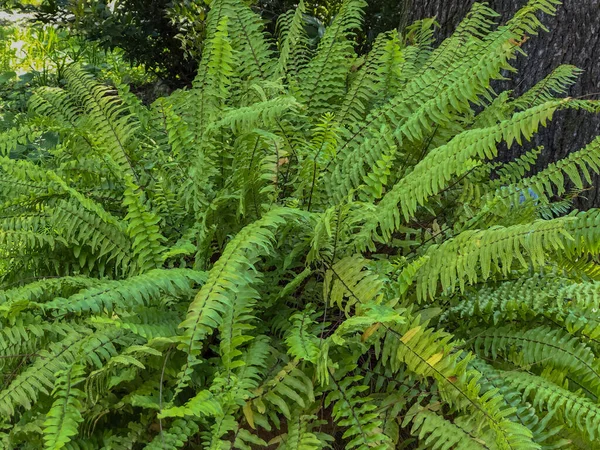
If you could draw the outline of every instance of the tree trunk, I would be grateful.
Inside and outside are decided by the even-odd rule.
[[[542,32],[537,36],[533,36],[523,47],[529,58],[519,58],[515,65],[518,71],[507,84],[503,84],[502,88],[515,90],[515,94],[520,94],[542,79],[560,64],[571,64],[585,70],[578,82],[568,93],[572,98],[588,94],[590,99],[598,99],[600,90],[600,0],[564,0],[556,16],[552,17],[546,15],[542,17],[543,23],[550,29],[549,33]],[[537,169],[562,158],[584,146],[600,133],[600,117],[581,111],[562,111],[557,114],[549,127],[536,136],[533,145],[544,145],[544,150],[538,162]],[[475,0],[405,0],[408,4],[408,23],[421,18],[436,16],[441,26],[440,37],[448,36],[469,10]],[[526,3],[526,0],[488,0],[489,6],[502,15],[501,20],[505,20]],[[596,177],[593,188],[583,194],[584,198],[579,199],[576,205],[580,208],[600,205],[600,177]],[[524,150],[514,147],[505,154],[503,158],[518,156]]]

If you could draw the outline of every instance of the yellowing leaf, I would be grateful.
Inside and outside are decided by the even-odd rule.
[[[381,325],[379,322],[372,325],[365,330],[362,335],[361,340],[363,342],[364,342],[370,337],[374,334]]]
[[[406,344],[420,331],[422,327],[420,326],[418,326],[408,331],[401,339],[401,341],[405,344]]]
[[[443,351],[433,355],[426,361],[428,365],[434,366],[439,362],[440,362],[444,355]]]
[[[244,406],[243,407],[243,412],[246,420],[252,429],[256,429],[255,427],[252,408],[251,407],[251,402],[246,402]]]
[[[282,436],[276,436],[267,443],[268,446],[270,446],[281,443],[283,439]]]

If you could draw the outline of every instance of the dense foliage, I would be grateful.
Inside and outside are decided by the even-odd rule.
[[[204,11],[204,3],[197,1],[147,0],[121,0],[117,1],[95,0],[59,0],[50,5],[46,3],[38,11],[38,18],[46,22],[58,25],[89,40],[97,43],[106,50],[121,49],[130,62],[143,65],[174,87],[180,87],[187,84],[193,80],[197,67],[197,62],[189,56],[196,54],[202,41],[203,21],[201,15],[196,15],[193,23],[189,14]],[[182,41],[187,44],[189,48],[182,47]]]
[[[197,61],[201,56],[205,32],[205,18],[212,2],[201,0],[59,0],[51,1],[45,0],[38,9],[39,17],[50,23],[57,24],[110,50],[121,48],[129,60],[137,64],[142,64],[162,78],[170,86],[181,87],[191,83],[196,73]],[[379,33],[406,25],[407,8],[411,5],[406,1],[373,0],[365,7],[363,25],[357,32],[357,50],[362,53],[370,47]],[[324,30],[325,25],[331,23],[340,5],[341,0],[311,0],[306,3],[304,21],[306,30],[313,41],[318,41]],[[266,30],[272,34],[276,32],[276,23],[279,17],[295,6],[297,2],[286,0],[258,0],[250,2],[253,10],[265,20]]]
[[[0,133],[12,128],[27,114],[29,98],[36,89],[42,86],[64,86],[66,70],[73,65],[79,65],[95,75],[97,79],[114,84],[127,84],[135,87],[153,85],[154,78],[141,67],[125,63],[123,52],[117,49],[113,51],[105,51],[96,45],[66,31],[44,24],[27,22],[22,15],[6,15],[10,19],[6,25],[0,25]],[[35,142],[21,141],[13,150],[12,157],[27,155],[32,158],[37,154],[43,153],[48,145],[55,145],[58,135],[48,129],[43,135],[48,144],[42,144],[42,139]]]
[[[264,32],[261,18],[239,0],[213,0],[207,19],[202,59],[193,88],[176,92],[146,107],[121,83],[115,91],[75,65],[65,69],[65,87],[40,87],[29,99],[29,114],[0,136],[0,361],[4,377],[0,394],[0,440],[5,448],[48,449],[303,448],[389,449],[394,448],[513,449],[596,448],[600,431],[599,276],[600,211],[571,212],[566,180],[581,188],[600,167],[600,138],[534,176],[525,176],[540,149],[505,164],[494,162],[499,144],[519,145],[547,123],[556,111],[567,108],[600,109],[598,103],[561,97],[580,71],[563,65],[521,97],[491,91],[490,82],[509,73],[524,38],[540,31],[539,13],[553,13],[557,0],[532,0],[503,26],[495,27],[495,12],[478,3],[451,38],[432,49],[432,20],[412,24],[406,41],[395,32],[381,34],[366,57],[356,56],[354,39],[366,5],[362,0],[345,0],[313,52],[306,34],[303,3],[279,18],[276,46]],[[14,154],[18,144],[37,145],[48,132],[57,138],[36,160]]]

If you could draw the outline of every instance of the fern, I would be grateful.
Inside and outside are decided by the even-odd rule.
[[[222,322],[222,318],[219,313],[218,305],[232,304],[231,295],[244,286],[251,286],[253,282],[252,266],[259,255],[264,251],[268,251],[274,236],[271,230],[284,223],[284,217],[295,213],[291,211],[281,210],[275,210],[244,230],[244,234],[239,235],[228,246],[222,257],[209,273],[205,286],[198,294],[190,306],[187,318],[182,324],[186,331],[184,335],[187,342],[185,344],[191,354],[196,353],[198,342],[214,328]],[[246,238],[245,234],[249,234],[253,239]]]
[[[82,407],[80,400],[84,396],[84,392],[75,386],[82,382],[85,373],[82,367],[75,365],[65,371],[57,373],[57,380],[55,384],[54,395],[56,399],[49,411],[45,423],[45,436],[46,448],[53,449],[57,449],[64,448],[66,444],[70,441],[72,436],[76,435],[79,423],[83,420],[80,410]]]
[[[124,194],[124,206],[128,206],[128,213],[125,219],[128,223],[128,234],[133,241],[132,246],[133,253],[137,257],[141,272],[150,269],[158,267],[162,261],[162,256],[163,248],[161,244],[165,239],[160,233],[159,227],[157,223],[160,219],[145,207],[143,197],[134,184],[130,182]]]
[[[325,403],[326,408],[332,402],[336,402],[333,411],[333,418],[346,428],[343,438],[350,439],[347,444],[347,448],[359,448],[363,449],[370,448],[383,449],[388,447],[386,436],[378,432],[381,425],[377,419],[377,415],[373,411],[375,407],[368,397],[359,397],[359,393],[366,390],[368,387],[360,384],[353,384],[361,379],[357,377],[346,376],[343,380],[338,381],[331,377],[335,388],[326,398]]]
[[[419,437],[425,445],[434,448],[452,448],[470,450],[481,449],[486,448],[486,441],[470,435],[468,431],[463,430],[461,427],[446,420],[433,412],[427,410],[423,410],[415,415],[414,419],[412,419],[413,427],[410,431]]]
[[[585,386],[593,392],[597,392],[599,374],[592,354],[586,346],[564,332],[557,330],[552,330],[546,327],[537,327],[524,332],[520,332],[507,328],[491,329],[477,334],[474,347],[484,355],[499,355],[512,353],[511,350],[517,350],[516,354],[509,356],[514,359],[516,363],[525,367],[536,364],[564,370],[568,367],[571,375],[576,381]]]
[[[343,94],[344,76],[348,69],[347,57],[352,53],[352,42],[349,38],[353,32],[361,27],[362,9],[366,4],[359,0],[344,0],[331,26],[326,31],[314,56],[303,70],[299,74],[298,86],[300,91],[299,96],[308,108],[312,108],[315,114],[326,112],[332,105],[341,101]]]
[[[529,150],[513,161],[499,162],[498,148],[523,145],[561,109],[599,111],[598,102],[562,97],[581,71],[563,65],[519,98],[491,87],[511,74],[523,40],[545,29],[539,15],[553,15],[557,0],[531,0],[501,27],[489,5],[477,2],[453,35],[436,45],[436,21],[426,18],[399,32],[382,33],[365,56],[355,53],[366,2],[355,0],[328,3],[324,33],[315,41],[308,38],[305,21],[317,5],[302,2],[278,18],[274,39],[251,6],[237,0],[213,0],[208,7],[200,68],[193,85],[145,105],[120,81],[114,90],[75,64],[66,71],[62,87],[32,89],[26,114],[18,114],[0,137],[0,363],[4,377],[0,387],[0,441],[5,448],[124,449],[208,448],[353,449],[523,449],[594,448],[600,431],[597,407],[600,385],[598,352],[600,292],[600,213],[573,210],[574,198],[591,183],[600,166],[598,140],[533,174],[541,148]]]
[[[542,378],[532,376],[526,373],[518,373],[509,383],[522,393],[525,398],[531,398],[534,404],[545,409],[561,418],[569,427],[574,427],[585,433],[590,442],[595,442],[599,429],[600,421],[598,415],[597,405],[593,402],[555,384]],[[534,390],[535,394],[531,395]]]

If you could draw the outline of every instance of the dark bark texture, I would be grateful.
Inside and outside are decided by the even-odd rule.
[[[576,85],[571,88],[569,95],[575,97],[586,95],[591,99],[600,99],[600,0],[564,0],[555,17],[543,16],[542,21],[551,32],[532,37],[523,47],[529,58],[521,57],[515,65],[519,72],[511,75],[512,81],[503,84],[502,88],[514,90],[518,95],[542,79],[560,64],[571,64],[585,70]],[[532,146],[543,145],[544,149],[538,163],[537,170],[584,146],[600,133],[600,117],[586,112],[564,111],[558,113],[548,128],[540,132],[535,138]],[[439,34],[441,38],[449,35],[469,10],[475,0],[407,0],[408,23],[421,18],[436,16],[441,28]],[[489,6],[502,15],[501,20],[505,20],[526,3],[526,0],[488,0]],[[600,205],[600,177],[596,177],[593,188],[583,194],[576,204],[580,209]],[[515,146],[502,154],[502,159],[518,156],[524,150]]]

